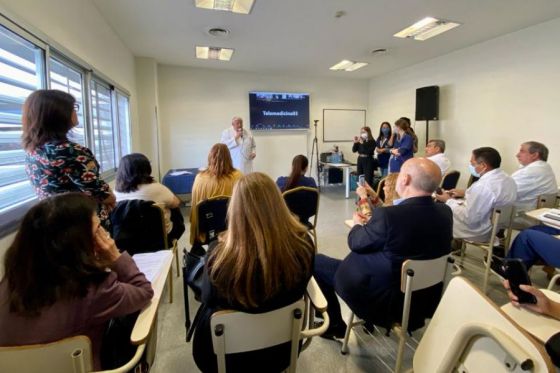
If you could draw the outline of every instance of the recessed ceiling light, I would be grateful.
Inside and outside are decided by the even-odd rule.
[[[348,60],[343,60],[338,63],[330,67],[330,70],[336,71],[343,70],[350,72],[356,70],[360,68],[368,65],[368,63],[362,62],[356,62]]]
[[[255,0],[194,0],[195,6],[199,8],[227,11],[235,13],[244,14],[249,14],[251,11]]]
[[[460,25],[460,23],[453,22],[449,21],[441,20],[431,17],[427,17],[397,33],[393,36],[400,38],[411,38],[415,40],[423,41],[447,31],[452,29]]]
[[[196,46],[196,57],[200,59],[212,59],[224,61],[230,61],[231,58],[234,51],[233,49],[224,48],[216,47],[208,47]]]

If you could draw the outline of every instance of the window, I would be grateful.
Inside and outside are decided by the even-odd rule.
[[[117,110],[118,114],[117,116],[119,132],[120,148],[120,157],[129,154],[131,149],[130,140],[131,139],[130,132],[129,105],[129,98],[125,95],[118,91],[117,92]]]
[[[113,171],[116,167],[116,161],[115,140],[116,134],[113,127],[112,97],[110,88],[101,83],[97,80],[92,80],[91,85],[91,94],[93,141],[93,151],[95,156],[100,164],[101,172]]]
[[[21,146],[22,123],[21,125],[22,105],[29,94],[35,90],[44,87],[44,50],[40,48],[0,25],[0,212],[3,223],[8,224],[13,212],[24,203],[33,199],[35,195],[24,169],[25,153]]]
[[[83,97],[84,93],[83,82],[83,75],[82,71],[68,63],[62,62],[62,59],[59,59],[51,57],[49,63],[49,70],[50,88],[60,90],[71,94],[76,100],[80,107],[78,114],[78,120],[79,124],[70,131],[68,136],[71,141],[84,145],[86,144],[84,121],[84,101]]]

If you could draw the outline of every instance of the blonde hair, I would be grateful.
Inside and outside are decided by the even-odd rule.
[[[211,253],[208,262],[209,278],[220,294],[229,300],[247,307],[256,307],[261,302],[269,299],[284,289],[292,289],[311,273],[315,250],[305,227],[291,214],[274,182],[266,174],[255,172],[242,177],[235,185],[228,209],[228,230],[220,235],[219,243]]]
[[[229,176],[235,169],[234,169],[231,156],[228,147],[224,144],[220,143],[213,145],[208,155],[208,168],[203,173],[208,173],[218,178]]]
[[[398,198],[399,198],[396,188],[397,183],[396,183],[399,173],[390,173],[385,179],[385,186],[388,186],[386,192],[385,190],[384,206],[390,206],[392,205],[394,200]]]

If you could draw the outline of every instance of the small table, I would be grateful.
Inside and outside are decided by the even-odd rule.
[[[152,300],[140,313],[133,328],[130,340],[133,345],[139,345],[145,342],[149,335],[156,316],[164,286],[170,270],[173,257],[172,250],[164,250],[152,253],[137,254],[133,256],[140,270],[147,275],[146,277],[152,282],[152,286],[154,293]]]
[[[350,169],[356,164],[348,163],[336,163],[326,162],[322,162],[320,163],[328,168],[332,167],[335,168],[343,169],[344,173],[345,187],[345,198],[348,199],[350,195]]]
[[[173,193],[178,195],[183,194],[191,194],[194,181],[196,176],[199,171],[199,168],[184,168],[180,169],[170,169],[164,176],[162,180],[162,184],[169,188]]]

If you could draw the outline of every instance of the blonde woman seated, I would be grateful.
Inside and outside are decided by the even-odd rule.
[[[306,228],[290,212],[284,202],[279,190],[271,178],[262,173],[251,173],[241,178],[234,188],[228,211],[229,229],[221,234],[219,239],[210,244],[204,276],[201,299],[203,304],[196,319],[200,320],[197,324],[193,344],[193,355],[198,368],[205,372],[217,372],[216,356],[213,351],[210,322],[211,314],[222,309],[232,309],[252,313],[263,313],[289,305],[302,297],[312,273],[315,250]],[[226,355],[227,371],[248,371],[277,372],[285,370],[289,364],[289,344],[282,344],[262,350]]]
[[[370,185],[366,183],[365,186],[361,186],[357,188],[356,192],[360,198],[358,205],[361,206],[365,204],[374,208],[382,206],[392,206],[399,197],[396,191],[396,181],[398,177],[399,173],[394,173],[389,175],[383,180],[385,180],[383,188],[384,194],[384,200],[379,197],[376,192],[372,189]],[[362,212],[363,217],[368,220],[372,215]]]
[[[231,196],[234,184],[243,176],[241,172],[233,167],[232,160],[228,147],[224,144],[215,144],[211,149],[208,156],[208,167],[203,171],[197,174],[193,185],[191,201],[190,228],[190,242],[192,246],[196,241],[200,242],[206,238],[198,233],[197,204],[209,198],[222,195]]]

